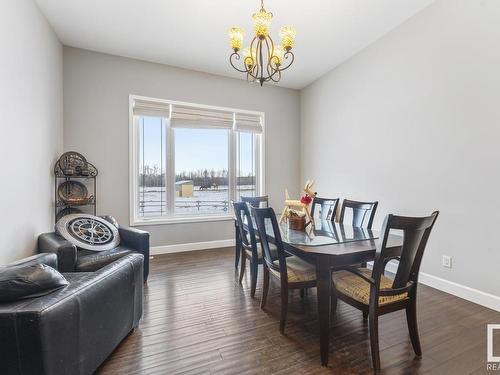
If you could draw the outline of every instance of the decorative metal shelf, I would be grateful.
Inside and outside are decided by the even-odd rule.
[[[56,205],[58,207],[74,207],[91,206],[95,205],[95,198],[94,196],[90,196],[86,201],[85,203],[77,204],[76,203],[74,204],[65,202],[59,199],[57,200]]]
[[[66,174],[59,164],[59,162],[57,162],[55,167],[54,169],[54,173],[56,177],[65,178],[93,178],[97,176],[98,172],[97,170],[91,163],[87,162],[87,169],[86,170],[88,174],[83,174],[78,172],[74,172],[73,174],[68,173],[67,171]]]
[[[54,183],[55,197],[54,201],[55,221],[57,222],[60,218],[69,213],[80,212],[85,212],[85,207],[91,207],[92,214],[96,216],[96,179],[98,174],[98,170],[92,163],[88,162],[84,156],[74,151],[70,151],[63,154],[56,163],[54,167]],[[60,187],[64,190],[60,185],[67,184],[72,180],[86,181],[86,188],[80,183],[75,184],[82,186],[85,192],[82,201],[74,203],[62,200],[58,193]],[[67,193],[72,192],[73,187],[69,186]],[[72,197],[72,194],[63,194],[63,196]],[[90,193],[88,197],[84,196],[87,194],[87,188],[89,189],[88,193]],[[90,213],[89,208],[87,208],[87,213]]]
[[[61,175],[55,175],[56,178],[73,179],[84,179],[86,180],[95,178],[95,176],[85,176],[75,175],[71,176]]]

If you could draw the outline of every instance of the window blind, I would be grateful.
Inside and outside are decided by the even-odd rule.
[[[170,104],[162,102],[144,99],[134,99],[133,111],[134,115],[139,116],[153,116],[166,117],[166,118],[170,117]]]
[[[233,113],[231,112],[210,109],[206,109],[177,105],[173,105],[170,121],[170,126],[174,128],[216,128],[231,129],[233,126]]]
[[[203,108],[193,106],[173,104],[146,98],[134,99],[133,110],[133,114],[137,116],[148,116],[169,118],[171,128],[212,128],[233,129],[238,132],[261,134],[263,130],[261,114],[237,113],[222,110]]]
[[[242,114],[236,113],[235,118],[235,125],[234,129],[240,132],[255,133],[259,134],[262,133],[262,120],[260,115],[252,114]]]

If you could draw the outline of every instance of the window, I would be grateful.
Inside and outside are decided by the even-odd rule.
[[[230,203],[232,199],[238,200],[243,196],[254,196],[263,194],[263,113],[167,101],[135,96],[130,96],[130,135],[131,225],[167,222],[216,220],[231,218]]]
[[[257,177],[256,169],[257,159],[256,148],[255,150],[258,134],[239,132],[236,134],[237,148],[236,185],[236,199],[239,200],[243,196],[257,196],[258,194],[256,175]]]
[[[176,189],[174,214],[208,214],[227,213],[230,199],[228,174],[229,166],[229,131],[225,129],[181,129],[174,129],[175,149],[175,171]]]
[[[139,171],[138,175],[139,195],[138,199],[139,205],[139,212],[142,217],[153,216],[161,216],[165,213],[166,201],[165,177],[166,173],[165,153],[166,149],[164,131],[165,133],[165,124],[163,119],[159,117],[140,116],[137,123],[140,143],[139,144]]]

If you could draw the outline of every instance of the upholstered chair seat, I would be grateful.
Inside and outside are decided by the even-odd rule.
[[[296,256],[291,256],[286,258],[287,274],[289,282],[301,282],[316,281],[316,272],[315,267]],[[280,276],[280,272],[274,269],[270,268],[269,271],[279,278]],[[272,263],[279,267],[279,261],[277,260]]]
[[[353,299],[366,305],[369,305],[370,293],[370,284],[365,280],[349,271],[341,270],[343,271],[334,272],[332,276],[337,292],[341,293]],[[379,305],[383,305],[406,299],[408,298],[408,293],[403,293],[391,296],[379,296]],[[388,289],[392,288],[393,282],[391,278],[381,275],[380,286],[381,289]],[[371,269],[363,268],[358,268],[358,271],[367,277],[371,277],[372,271]]]
[[[277,259],[278,257],[276,245],[270,244],[270,251],[273,258],[273,259]],[[257,247],[257,251],[258,259],[261,260],[262,258],[262,248],[260,244]],[[252,254],[251,250],[249,250],[245,249],[246,252],[250,257]]]

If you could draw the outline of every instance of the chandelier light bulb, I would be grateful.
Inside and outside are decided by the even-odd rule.
[[[234,27],[230,28],[228,33],[230,40],[230,45],[233,50],[237,51],[241,49],[244,36],[244,30],[241,28],[237,27]]]

